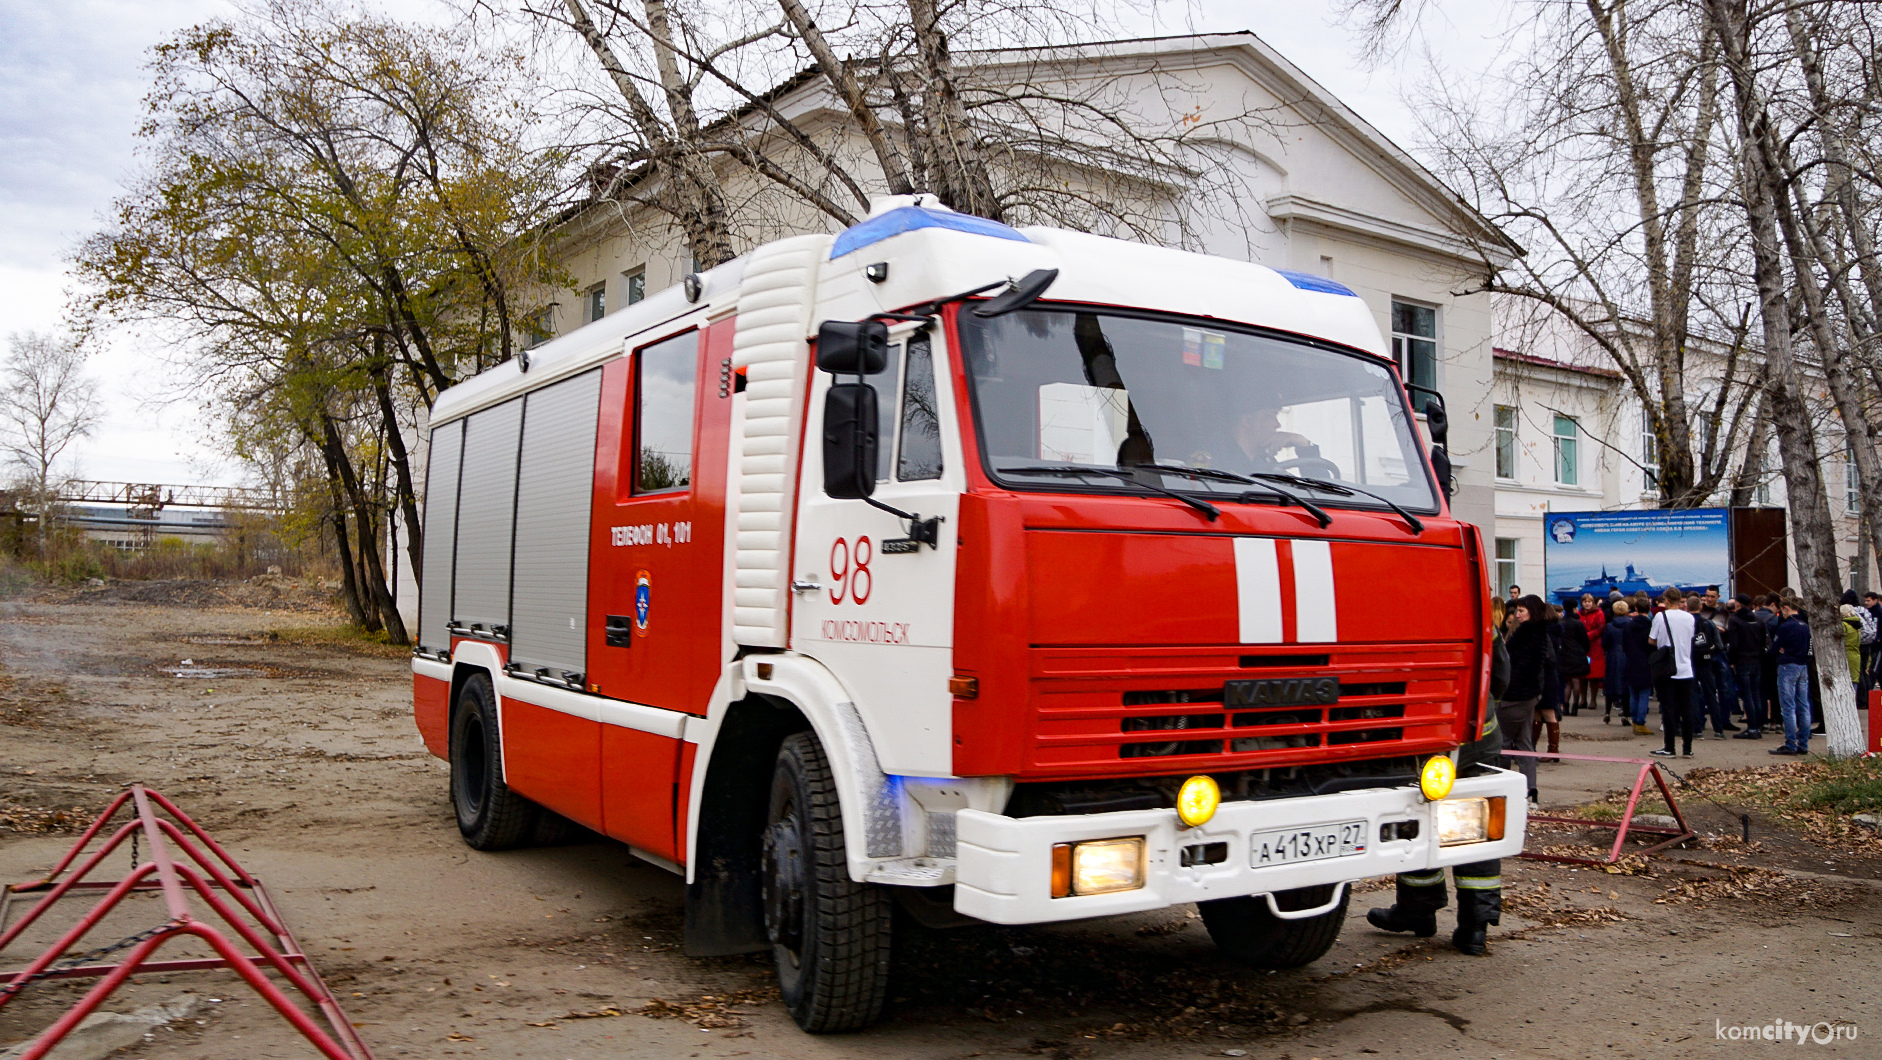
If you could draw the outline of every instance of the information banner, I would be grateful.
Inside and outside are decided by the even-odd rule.
[[[1629,597],[1639,590],[1656,597],[1668,587],[1701,592],[1711,584],[1730,592],[1731,558],[1727,508],[1676,510],[1636,510],[1593,512],[1549,512],[1545,518],[1544,561],[1550,600],[1569,607],[1585,593],[1603,599],[1616,590]]]

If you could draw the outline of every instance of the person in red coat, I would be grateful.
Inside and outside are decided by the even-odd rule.
[[[1580,603],[1579,619],[1588,633],[1590,671],[1579,682],[1581,705],[1591,710],[1597,689],[1604,689],[1605,665],[1605,654],[1602,642],[1602,634],[1608,618],[1592,594],[1583,594]],[[1606,707],[1611,711],[1613,703],[1609,702]]]

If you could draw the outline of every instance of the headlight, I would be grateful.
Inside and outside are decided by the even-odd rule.
[[[1144,837],[1139,836],[1054,845],[1053,852],[1051,891],[1053,897],[1100,894],[1136,889],[1144,886]]]
[[[1206,774],[1189,777],[1181,786],[1175,803],[1179,816],[1185,826],[1196,827],[1207,822],[1212,818],[1220,803],[1220,790],[1215,780]]]
[[[1492,798],[1472,798],[1440,801],[1436,805],[1436,823],[1440,845],[1447,846],[1475,843],[1502,839],[1505,831],[1506,802],[1502,797]]]

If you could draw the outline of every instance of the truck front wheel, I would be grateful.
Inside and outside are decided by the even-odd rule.
[[[1327,954],[1344,926],[1351,888],[1343,888],[1339,903],[1327,912],[1312,917],[1297,919],[1276,918],[1269,908],[1266,897],[1261,895],[1198,902],[1198,910],[1217,948],[1238,961],[1261,969],[1286,969],[1304,966]],[[1275,904],[1285,911],[1316,908],[1331,900],[1334,884],[1275,892]]]
[[[887,992],[892,906],[883,887],[854,882],[849,876],[839,801],[825,753],[814,735],[805,731],[786,738],[778,754],[769,800],[768,825],[762,837],[762,898],[767,935],[773,946],[782,999],[799,1026],[812,1033],[859,1029],[878,1018]]]

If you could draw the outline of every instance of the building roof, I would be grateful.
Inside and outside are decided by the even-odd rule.
[[[1494,358],[1499,361],[1507,361],[1600,378],[1617,380],[1623,378],[1621,373],[1615,370],[1579,364],[1498,347],[1493,349]]]

